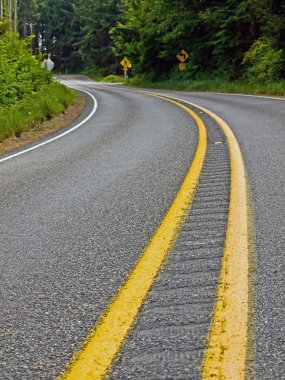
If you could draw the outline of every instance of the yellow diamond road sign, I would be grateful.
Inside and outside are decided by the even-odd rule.
[[[186,51],[182,49],[176,56],[181,63],[182,63],[186,62],[189,57],[189,55]]]
[[[123,57],[125,58],[119,63],[123,66],[124,70],[126,70],[132,67],[132,65],[130,61],[129,61],[127,57]]]

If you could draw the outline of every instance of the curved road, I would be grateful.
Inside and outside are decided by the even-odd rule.
[[[74,352],[79,349],[86,336],[106,308],[149,241],[172,203],[188,171],[196,150],[198,135],[195,122],[177,106],[124,88],[98,85],[81,77],[69,77],[64,80],[71,85],[92,92],[98,101],[98,110],[90,120],[77,130],[56,141],[7,161],[0,162],[1,197],[0,202],[1,228],[0,240],[1,282],[1,328],[0,369],[1,379],[55,379],[64,369]],[[250,354],[248,375],[260,379],[285,379],[285,328],[284,319],[285,299],[284,295],[285,283],[285,169],[285,104],[284,100],[205,93],[174,93],[177,97],[196,103],[213,111],[227,121],[238,138],[244,158],[250,183],[255,234],[251,273],[252,285],[252,302]],[[204,317],[189,339],[181,343],[180,349],[188,352],[178,357],[174,373],[154,368],[174,359],[166,345],[161,358],[158,345],[171,344],[173,334],[184,333],[180,325],[185,318],[177,308],[165,310],[165,319],[174,318],[178,324],[164,330],[171,335],[155,345],[144,336],[154,366],[148,368],[149,355],[128,359],[128,352],[136,352],[135,337],[130,336],[121,356],[110,373],[110,378],[169,379],[200,378],[199,371],[213,307],[220,266],[221,242],[215,260],[204,264],[209,284],[208,293],[194,295],[206,301],[193,309],[184,305],[183,313]],[[218,177],[222,180],[223,205],[219,204],[222,223],[228,200],[228,157],[226,150],[213,157],[222,161],[224,177]],[[213,122],[206,120],[209,125],[209,141],[214,143],[223,139]],[[155,300],[147,303],[145,311],[134,330],[154,316],[147,310]],[[167,268],[167,264],[158,281],[175,276],[171,271],[176,264]],[[94,106],[87,96],[87,107],[75,125],[89,114]],[[200,345],[191,352],[185,348],[196,341]],[[202,277],[203,266],[195,268],[198,279]],[[224,240],[225,225],[221,224],[219,234]],[[137,369],[133,374],[127,366],[132,362]],[[209,164],[203,176],[215,169]],[[186,222],[198,226],[196,218]],[[150,297],[157,298],[155,287]],[[181,361],[188,364],[183,367]]]

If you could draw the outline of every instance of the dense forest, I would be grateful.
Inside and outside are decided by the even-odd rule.
[[[133,73],[147,75],[153,78],[167,78],[179,75],[176,54],[182,48],[186,50],[190,56],[184,76],[190,78],[209,77],[225,77],[229,79],[246,78],[250,80],[277,80],[285,75],[284,51],[285,47],[285,3],[281,0],[91,0],[18,0],[17,28],[22,36],[36,35],[31,44],[34,54],[51,52],[58,70],[84,71],[93,70],[108,73],[117,72],[121,57],[126,56],[133,62]]]
[[[28,125],[48,119],[64,110],[73,100],[74,94],[54,80],[51,73],[42,67],[42,62],[47,54],[51,54],[57,72],[85,73],[91,76],[104,76],[110,74],[122,74],[121,59],[126,56],[132,63],[132,75],[143,84],[161,80],[170,84],[176,81],[183,84],[209,80],[219,81],[218,90],[223,79],[227,82],[258,86],[262,84],[284,86],[281,79],[285,78],[285,6],[281,0],[87,0],[0,0],[0,141],[14,132],[19,133]],[[190,56],[184,71],[179,71],[176,54],[182,49],[186,50]],[[284,89],[278,90],[274,89],[270,92],[284,94]],[[247,90],[256,92],[256,88]],[[205,89],[210,89],[207,83]],[[227,86],[226,91],[232,91]]]

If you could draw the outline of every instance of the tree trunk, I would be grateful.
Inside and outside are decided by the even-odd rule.
[[[14,30],[17,34],[18,28],[18,1],[16,0],[14,0]]]
[[[4,17],[3,6],[3,0],[0,0],[0,18],[2,21]]]
[[[23,38],[26,39],[27,37],[27,17],[25,13],[23,21]]]
[[[9,23],[11,26],[12,29],[12,0],[8,0],[8,17]]]

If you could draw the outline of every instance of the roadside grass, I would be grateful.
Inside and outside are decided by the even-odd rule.
[[[269,82],[265,83],[244,81],[231,81],[219,78],[195,80],[176,80],[172,79],[160,81],[152,81],[142,76],[126,79],[120,76],[110,75],[100,79],[101,82],[106,83],[121,83],[127,86],[145,88],[166,90],[179,91],[195,91],[210,92],[235,93],[261,95],[266,95],[285,96],[285,80],[281,80],[278,82]]]
[[[128,82],[128,80],[121,76],[113,75],[108,75],[107,77],[101,78],[100,82],[105,83],[118,83],[127,84]]]
[[[213,92],[232,93],[236,93],[260,95],[266,95],[285,96],[285,79],[278,82],[258,83],[243,81],[227,81],[223,79],[216,78],[212,79],[192,80],[168,80],[153,82],[140,77],[129,79],[125,84],[132,87],[137,87],[168,90]]]
[[[8,107],[2,106],[0,108],[0,142],[4,141],[4,139],[14,134],[18,137],[20,137],[21,133],[42,122],[62,113],[73,101],[75,97],[75,91],[64,86],[56,82],[54,82],[49,85],[43,87],[41,91],[36,93],[30,97],[24,99],[20,102]]]

